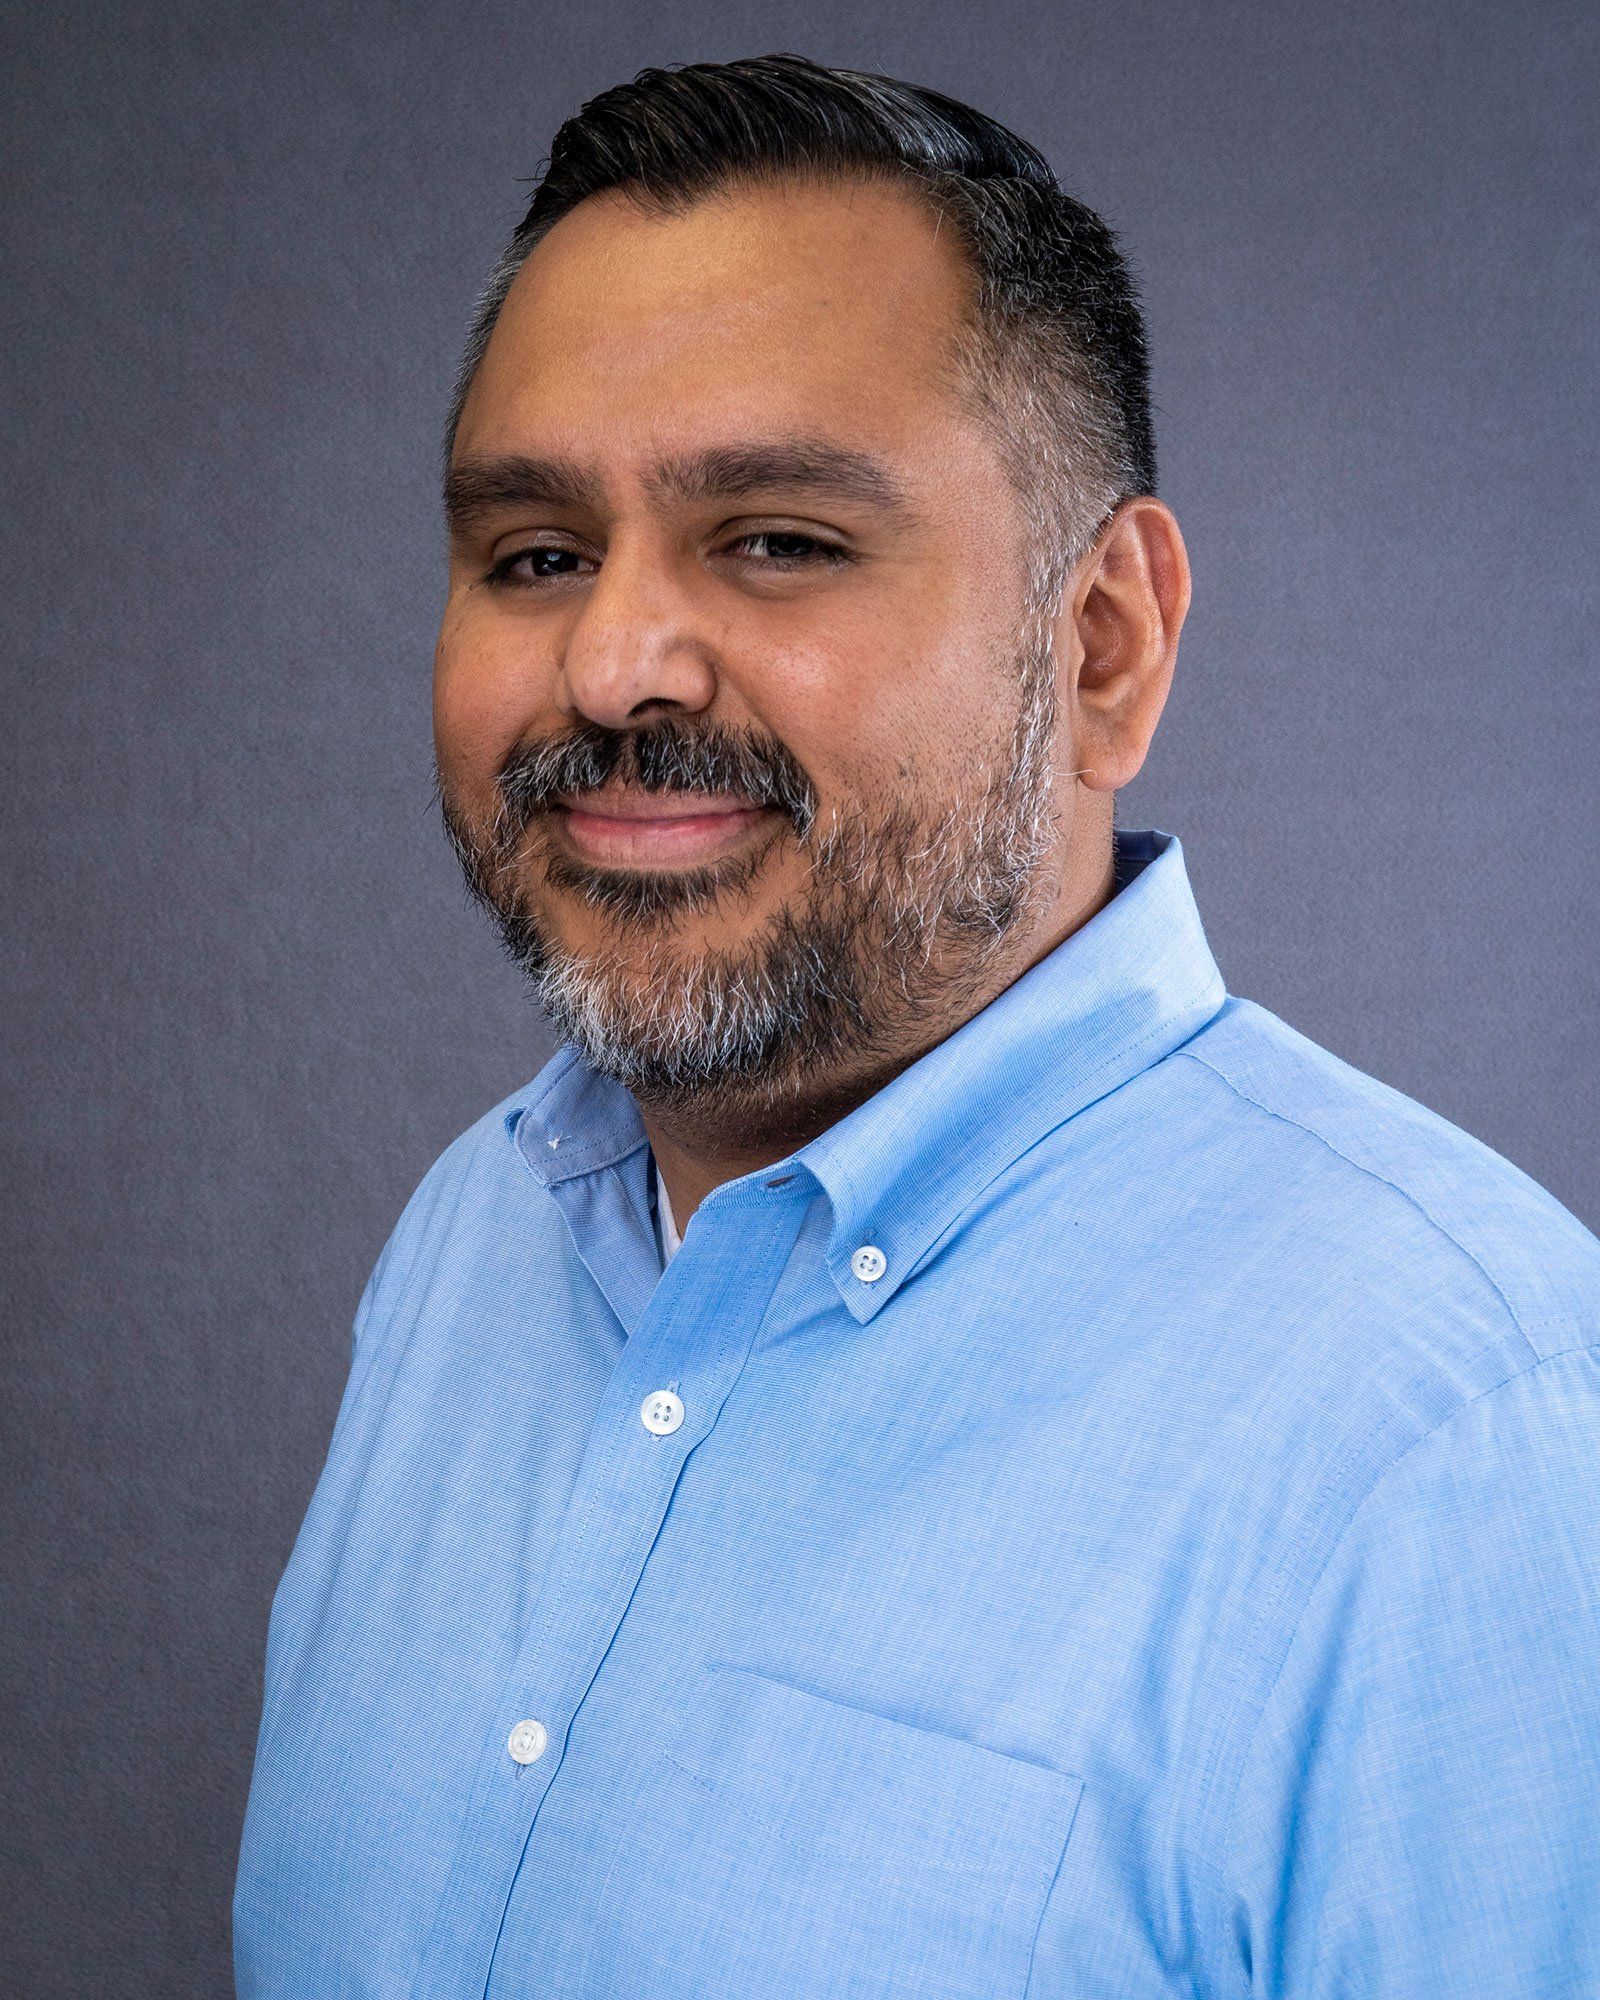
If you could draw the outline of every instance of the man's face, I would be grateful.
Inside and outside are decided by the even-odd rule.
[[[1058,723],[1048,619],[1028,618],[1025,523],[991,436],[958,405],[940,359],[968,309],[969,274],[951,235],[899,190],[858,182],[738,190],[662,219],[611,195],[587,201],[557,224],[517,274],[464,407],[452,460],[451,582],[436,654],[434,713],[438,782],[447,830],[472,884],[562,1029],[646,1100],[721,1097],[730,1112],[829,1092],[938,1038],[983,986],[985,958],[1031,906],[1053,846]]]

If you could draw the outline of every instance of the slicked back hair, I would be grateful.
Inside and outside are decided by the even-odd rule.
[[[1063,191],[1043,154],[994,119],[939,92],[873,73],[824,67],[794,53],[777,53],[725,62],[653,67],[591,99],[558,129],[529,208],[485,283],[455,381],[443,444],[447,469],[464,403],[513,279],[546,231],[587,197],[616,189],[651,214],[680,214],[698,199],[739,186],[805,178],[878,180],[904,186],[956,231],[974,277],[973,312],[952,338],[948,378],[964,406],[989,425],[1029,526],[1031,600],[1041,607],[1055,603],[1070,569],[1122,498],[1156,491],[1145,332],[1137,292],[1112,232],[1095,212]]]

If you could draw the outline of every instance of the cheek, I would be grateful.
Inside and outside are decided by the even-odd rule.
[[[433,667],[432,712],[435,752],[443,780],[460,792],[486,788],[513,746],[537,720],[549,678],[534,671],[525,641],[513,647],[468,616],[447,610],[436,647]]]
[[[825,654],[813,653],[770,678],[760,698],[761,718],[795,754],[823,792],[881,812],[894,802],[893,789],[910,786],[926,794],[943,794],[977,760],[986,762],[991,744],[1009,735],[1014,718],[1010,675],[991,664],[997,646],[993,634],[961,633],[947,628],[912,635],[900,626],[866,635]]]

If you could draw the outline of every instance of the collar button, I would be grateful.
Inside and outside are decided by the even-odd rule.
[[[851,1269],[856,1278],[863,1283],[870,1284],[880,1279],[887,1269],[887,1261],[881,1249],[869,1244],[858,1247],[851,1257]]]

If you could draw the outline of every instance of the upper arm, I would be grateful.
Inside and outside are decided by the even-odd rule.
[[[1569,2000],[1600,1994],[1600,1348],[1556,1354],[1463,1406],[1392,1465],[1350,1522],[1310,1595],[1245,1755],[1223,1862],[1252,1992],[1283,2000]]]

